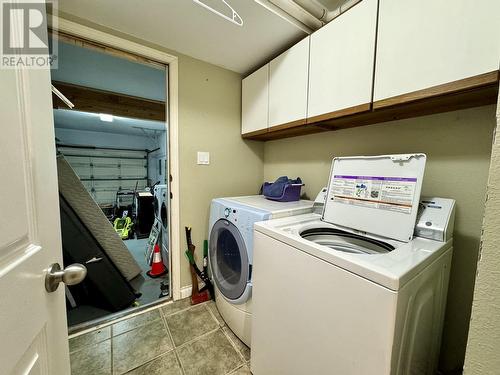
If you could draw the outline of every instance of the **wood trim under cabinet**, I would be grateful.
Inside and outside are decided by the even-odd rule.
[[[311,124],[320,122],[333,119],[351,115],[364,112],[370,111],[372,107],[370,102],[362,104],[339,110],[307,118],[307,124]]]
[[[305,125],[287,128],[276,131],[273,131],[252,139],[263,141],[267,141],[288,138],[297,136],[306,135],[322,132],[329,131],[330,129],[315,125],[309,125],[305,124]]]
[[[301,126],[306,125],[307,121],[308,120],[304,118],[304,119],[295,120],[290,122],[278,125],[272,126],[268,128],[268,132],[273,132],[287,129],[294,128]]]
[[[494,71],[467,78],[443,84],[420,90],[409,93],[396,96],[389,98],[376,101],[373,104],[373,109],[376,109],[388,107],[430,98],[434,97],[472,89],[493,84],[499,81],[499,70]]]
[[[360,126],[369,125],[391,121],[417,117],[439,113],[442,113],[487,105],[495,104],[497,100],[499,88],[497,82],[486,86],[478,87],[468,90],[423,99],[416,101],[408,102],[389,107],[384,107],[367,112],[330,120],[317,124],[317,126],[321,126],[330,130],[336,130]]]
[[[274,126],[268,128],[246,133],[242,134],[242,138],[246,139],[259,140],[267,140],[270,138],[267,136],[269,133],[276,134],[284,130],[290,129],[301,128],[306,124],[307,120],[305,118],[303,119],[295,120],[290,122]]]
[[[244,133],[242,134],[242,138],[247,139],[251,139],[265,134],[268,133],[268,128],[264,128],[266,129],[262,129],[250,132]]]
[[[489,73],[424,90],[426,96],[411,96],[412,100],[400,101],[394,104],[370,108],[370,103],[357,106],[304,120],[300,120],[241,135],[246,139],[265,141],[281,139],[285,138],[368,125],[440,113],[493,104],[497,103],[499,88],[499,70]],[[317,120],[323,118],[322,122]]]

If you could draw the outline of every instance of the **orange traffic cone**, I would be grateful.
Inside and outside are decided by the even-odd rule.
[[[153,278],[155,278],[159,277],[163,275],[168,271],[162,261],[160,249],[158,244],[155,244],[153,258],[151,269],[151,270],[147,272],[147,275]]]

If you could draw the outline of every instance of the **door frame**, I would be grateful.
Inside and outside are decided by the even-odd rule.
[[[168,92],[166,110],[168,141],[169,173],[172,177],[169,183],[169,189],[171,193],[170,206],[170,254],[172,266],[171,271],[171,289],[173,301],[181,298],[180,275],[180,224],[179,149],[178,116],[178,57],[174,55],[95,29],[54,15],[52,22],[49,26],[52,30],[102,45],[107,46],[152,60],[167,66],[166,87]]]

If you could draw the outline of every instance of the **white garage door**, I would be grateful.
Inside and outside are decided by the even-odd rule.
[[[118,190],[127,190],[142,189],[147,186],[148,176],[148,165],[147,152],[142,150],[75,148],[59,147],[58,151],[62,153],[80,178],[87,190],[98,204],[114,204]]]

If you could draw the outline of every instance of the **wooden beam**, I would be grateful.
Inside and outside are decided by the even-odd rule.
[[[95,113],[104,113],[122,117],[134,118],[146,120],[165,121],[166,117],[166,107],[165,102],[161,101],[153,100],[112,92],[61,82],[53,81],[52,84],[68,98],[76,107],[72,110]],[[57,96],[53,95],[53,108],[56,109],[69,109]]]

